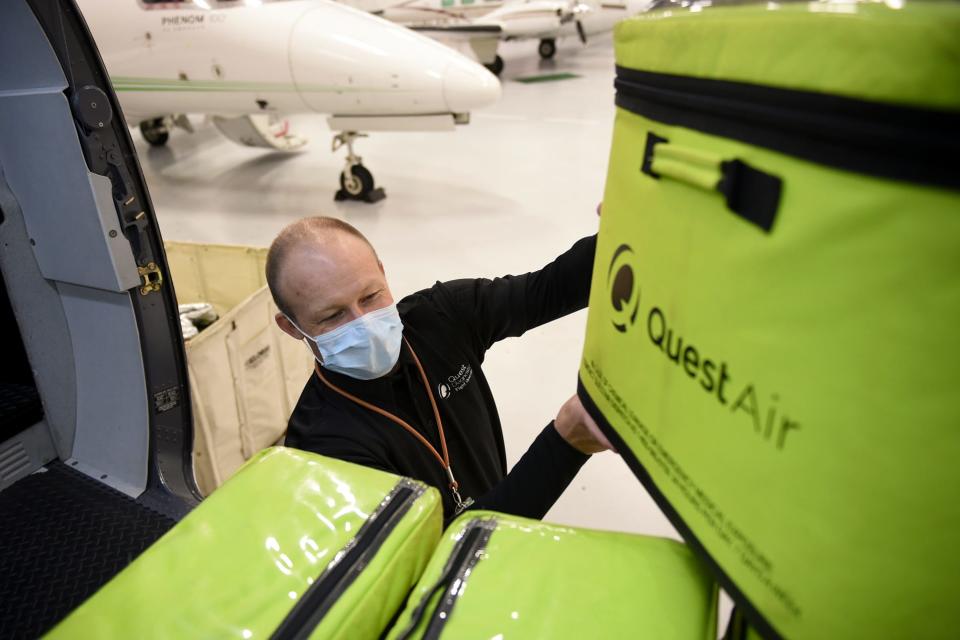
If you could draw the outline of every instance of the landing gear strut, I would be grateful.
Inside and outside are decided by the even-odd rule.
[[[152,146],[164,146],[167,142],[169,138],[169,130],[167,126],[165,118],[155,118],[157,119],[148,120],[141,122],[139,126],[141,133],[145,140]]]
[[[556,44],[554,39],[542,39],[539,44],[538,49],[539,56],[543,59],[552,59],[556,52]]]
[[[490,72],[499,77],[503,70],[504,66],[504,61],[500,55],[496,55],[496,56],[493,62],[485,64],[484,65]]]
[[[387,196],[382,188],[375,187],[372,173],[362,165],[362,158],[354,154],[353,144],[356,139],[367,135],[351,131],[338,133],[333,139],[332,150],[336,151],[343,146],[347,146],[347,153],[345,167],[340,177],[340,188],[335,195],[335,200],[340,201],[349,199],[373,203],[383,199]]]

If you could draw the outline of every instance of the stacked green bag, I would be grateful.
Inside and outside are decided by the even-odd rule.
[[[254,457],[242,469],[115,578],[52,630],[48,638],[140,639],[145,638],[376,638],[383,632],[423,570],[440,536],[443,509],[437,491],[420,483],[356,465],[290,449],[272,448]]]
[[[615,34],[618,106],[594,272],[579,394],[688,542],[707,558],[748,619],[764,637],[815,638],[956,638],[955,605],[960,559],[955,549],[960,523],[960,235],[960,3],[896,3],[799,3],[657,11],[619,24]]]
[[[491,512],[468,512],[452,523],[388,638],[392,640],[455,638],[647,638],[662,640],[715,640],[717,590],[708,573],[687,547],[673,540],[565,527]]]

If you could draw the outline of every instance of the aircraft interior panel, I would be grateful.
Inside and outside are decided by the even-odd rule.
[[[83,50],[82,23],[53,3],[30,4],[18,0],[2,6],[0,57],[24,62],[0,67],[0,329],[4,332],[0,381],[0,563],[5,577],[0,583],[0,636],[35,637],[48,630],[168,530],[190,507],[192,473],[181,443],[193,434],[184,426],[180,392],[186,374],[176,368],[176,341],[170,342],[169,312],[174,299],[171,285],[157,293],[165,262],[151,254],[151,238],[141,220],[152,212],[137,183],[140,167],[114,136],[114,104],[89,73],[91,53]],[[123,226],[119,211],[138,200],[142,203]],[[51,29],[60,32],[55,46],[47,36]],[[145,270],[139,264],[152,259],[161,263]],[[167,425],[167,433],[159,440],[155,427]],[[160,469],[161,453],[166,454],[166,476]],[[168,487],[182,488],[183,500]],[[71,78],[64,77],[64,59]]]

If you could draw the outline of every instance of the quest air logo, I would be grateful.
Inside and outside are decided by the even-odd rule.
[[[473,377],[473,371],[471,366],[467,364],[463,364],[455,374],[448,376],[446,381],[438,384],[437,389],[440,398],[446,400],[455,393],[463,390],[471,381]]]
[[[626,332],[628,327],[635,323],[639,311],[640,299],[639,285],[632,262],[635,256],[633,249],[628,244],[621,244],[614,253],[608,271],[608,291],[613,310],[612,323],[617,330],[622,333]]]
[[[631,332],[629,340],[635,344],[634,338],[648,343],[660,356],[676,365],[675,370],[716,401],[715,407],[742,420],[764,441],[771,443],[778,450],[784,450],[790,432],[800,430],[801,424],[787,414],[780,405],[780,394],[766,389],[766,385],[753,382],[734,375],[732,364],[702,346],[680,328],[682,318],[670,318],[664,309],[652,304],[641,313],[640,287],[635,253],[630,245],[621,244],[613,254],[608,270],[607,291],[612,310],[611,319],[614,328],[621,333],[626,333],[640,320],[639,330]],[[768,393],[761,393],[763,387]]]

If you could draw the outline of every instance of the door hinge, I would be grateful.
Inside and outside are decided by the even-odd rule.
[[[138,271],[143,283],[140,289],[141,295],[146,295],[152,292],[160,291],[163,281],[163,277],[159,268],[155,262],[151,262],[144,266],[138,267]]]

